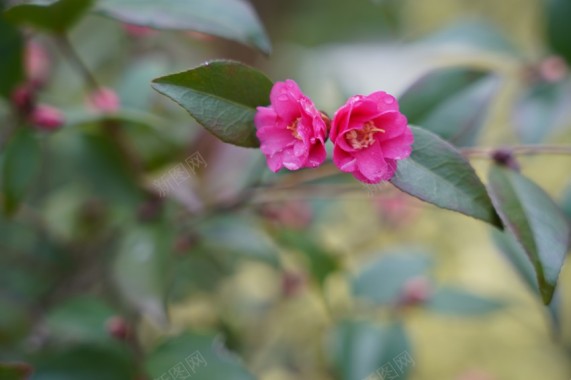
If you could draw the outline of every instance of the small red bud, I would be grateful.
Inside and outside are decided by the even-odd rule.
[[[432,287],[430,282],[427,278],[423,277],[414,277],[406,282],[402,290],[401,295],[401,304],[408,306],[416,305],[424,302],[428,300],[432,293]]]
[[[32,111],[34,107],[35,99],[35,94],[33,89],[29,84],[25,84],[18,87],[13,91],[11,95],[11,99],[12,103],[16,109],[25,115],[29,115]]]
[[[114,316],[109,318],[106,322],[106,329],[110,335],[119,340],[126,340],[130,336],[131,332],[129,326],[123,317],[119,316]]]
[[[298,294],[303,288],[306,280],[302,273],[290,271],[285,271],[282,276],[282,284],[281,284],[283,296],[288,297],[292,297]]]
[[[25,53],[25,70],[27,79],[35,86],[42,86],[49,76],[50,68],[50,58],[43,46],[36,42],[31,41],[26,44]]]
[[[64,117],[62,113],[57,109],[53,107],[46,105],[39,104],[35,107],[30,115],[30,119],[31,123],[40,129],[47,131],[53,131],[61,127],[64,123]]]

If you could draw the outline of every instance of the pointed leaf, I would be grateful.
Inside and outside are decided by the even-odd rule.
[[[461,289],[448,287],[439,288],[426,305],[428,309],[441,314],[456,316],[479,316],[494,312],[499,310],[505,306],[505,302],[500,300],[490,298],[486,298],[470,292]]]
[[[469,163],[455,148],[432,133],[421,128],[412,127],[415,138],[412,154],[409,158],[399,161],[397,172],[390,182],[395,186],[406,193],[439,207],[455,211],[481,220],[501,228],[501,223],[494,209],[485,187]]]
[[[544,303],[548,304],[552,298],[559,274],[564,261],[568,246],[570,233],[568,224],[562,212],[552,199],[537,185],[517,172],[494,164],[489,173],[489,189],[495,206],[505,225],[516,237],[531,260],[533,264]]]
[[[127,23],[161,29],[192,30],[232,40],[254,47],[267,54],[271,52],[271,45],[262,25],[250,3],[245,0],[163,0],[159,1],[153,0],[101,0],[97,7],[102,13]]]
[[[217,380],[221,379],[236,380],[254,380],[253,376],[247,372],[237,357],[226,348],[218,336],[208,333],[186,332],[178,336],[168,339],[156,348],[149,356],[145,365],[149,374],[154,378],[169,378],[175,368],[180,376],[195,377],[204,380]]]
[[[5,12],[6,19],[16,23],[31,26],[51,32],[58,33],[63,33],[76,23],[80,18],[91,6],[94,0],[25,0],[9,8]]]
[[[336,378],[344,380],[365,379],[370,376],[384,378],[407,379],[410,371],[415,364],[412,355],[410,342],[402,325],[398,323],[380,327],[364,322],[356,321],[345,321],[338,325],[332,334],[331,349],[331,360],[335,367],[338,375]]]
[[[494,242],[508,262],[512,265],[520,277],[525,282],[528,287],[539,295],[539,289],[533,265],[525,251],[512,233],[508,230],[504,231],[494,230],[492,232],[492,237]]]
[[[429,257],[425,254],[401,252],[386,255],[384,254],[372,263],[367,264],[364,268],[352,281],[353,295],[371,300],[379,305],[385,305],[395,303],[398,299],[403,287],[409,279],[416,277],[425,275],[430,268],[432,263]]]
[[[436,70],[423,77],[411,86],[401,97],[399,102],[402,112],[407,116],[409,123],[421,126],[436,134],[457,146],[469,146],[473,145],[484,123],[487,112],[497,88],[498,81],[496,77],[488,75],[484,71],[467,68],[446,68]]]
[[[259,147],[254,124],[254,118],[256,111],[256,107],[269,104],[269,99],[272,83],[263,73],[237,62],[223,60],[210,62],[191,70],[158,78],[153,81],[153,88],[173,100],[184,108],[203,126],[222,141],[239,146],[250,147]]]

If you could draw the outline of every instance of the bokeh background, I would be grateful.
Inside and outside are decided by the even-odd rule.
[[[381,90],[403,96],[417,80],[439,68],[459,67],[483,71],[493,82],[474,98],[456,93],[449,99],[434,94],[444,106],[433,119],[443,123],[476,117],[479,130],[474,146],[571,143],[571,88],[567,64],[548,43],[548,0],[468,0],[319,0],[271,1],[252,1],[273,44],[269,57],[236,43],[190,31],[140,30],[97,14],[87,14],[70,32],[71,45],[100,84],[117,92],[121,108],[111,115],[98,113],[86,105],[87,88],[82,77],[51,36],[25,29],[27,44],[33,44],[50,72],[38,98],[61,109],[66,119],[64,127],[54,132],[38,132],[43,165],[16,213],[0,216],[0,365],[35,369],[31,379],[177,379],[169,371],[195,351],[201,352],[208,366],[197,364],[194,379],[320,380],[376,378],[375,371],[404,351],[413,359],[398,379],[504,380],[571,379],[571,334],[571,272],[565,266],[560,279],[560,309],[550,313],[504,258],[496,242],[506,242],[482,222],[423,203],[387,185],[365,186],[326,167],[293,175],[270,173],[260,151],[224,145],[202,129],[182,109],[150,88],[152,78],[188,69],[214,58],[236,59],[265,71],[272,80],[295,79],[320,108],[331,115],[350,95]],[[523,173],[537,182],[571,214],[571,156],[535,155],[518,157]],[[204,161],[194,173],[161,195],[158,186],[172,168],[198,152]],[[443,288],[462,291],[462,297],[431,303],[430,296]],[[131,158],[113,142],[109,127],[120,128]],[[489,160],[476,157],[471,160],[484,179]],[[0,103],[0,116],[9,115],[9,102]],[[249,195],[247,203],[236,203],[245,192]]]

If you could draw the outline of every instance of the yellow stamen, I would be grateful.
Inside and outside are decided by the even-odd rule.
[[[292,134],[296,139],[301,140],[302,140],[302,138],[299,134],[298,130],[298,126],[300,119],[301,118],[297,118],[292,124],[285,128],[293,132],[292,133]]]
[[[368,121],[370,122],[365,123],[362,130],[353,130],[349,132],[345,135],[346,141],[355,149],[362,149],[371,146],[375,141],[374,134],[378,132],[385,133],[385,130],[378,128],[372,121]]]

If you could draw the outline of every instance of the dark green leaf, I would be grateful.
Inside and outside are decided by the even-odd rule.
[[[404,192],[442,208],[453,210],[489,223],[495,226],[501,227],[501,223],[494,209],[484,186],[469,163],[455,148],[432,133],[421,128],[412,127],[415,139],[411,156],[398,162],[398,169],[391,183]]]
[[[0,74],[0,96],[9,98],[14,88],[24,80],[23,63],[24,50],[23,45],[23,39],[19,31],[14,27],[6,23],[4,19],[0,16],[0,58]]]
[[[46,326],[50,335],[55,339],[59,341],[74,342],[98,342],[103,340],[110,339],[110,335],[106,331],[106,321],[115,314],[111,308],[101,301],[95,298],[82,296],[81,298],[72,299],[61,305],[51,310],[46,319]]]
[[[78,144],[79,150],[76,155],[78,165],[77,170],[86,180],[95,195],[109,200],[126,204],[136,204],[141,200],[142,194],[132,169],[128,167],[125,157],[119,149],[116,143],[107,135],[86,133],[81,135]]]
[[[568,224],[562,212],[551,198],[541,188],[531,181],[518,173],[505,167],[495,165],[490,169],[489,180],[490,194],[503,222],[519,241],[532,262],[536,272],[537,279],[544,303],[548,304],[552,298],[559,274],[564,261],[568,246],[570,233]]]
[[[485,298],[473,293],[461,289],[449,287],[440,287],[426,304],[427,308],[435,312],[442,314],[456,316],[479,316],[494,312],[499,310],[505,306],[505,302],[495,299]]]
[[[16,23],[31,26],[51,32],[58,33],[63,33],[76,23],[81,17],[91,6],[94,0],[24,0],[9,8],[5,12],[6,19]]]
[[[159,325],[166,325],[167,319],[165,306],[167,258],[170,251],[170,234],[163,228],[154,228],[150,226],[140,226],[127,232],[120,244],[117,256],[113,264],[113,277],[123,297],[133,306],[150,317]]]
[[[568,22],[571,17],[571,0],[545,0],[547,19],[547,40],[554,52],[562,56],[571,64],[571,40],[569,37],[571,34],[571,24]]]
[[[168,376],[171,371],[178,370],[187,375],[203,380],[218,380],[222,379],[233,380],[254,380],[253,376],[249,374],[234,355],[226,349],[220,336],[209,334],[202,334],[187,332],[177,337],[168,339],[154,350],[149,356],[145,365],[149,374],[153,378],[159,378],[164,375]]]
[[[571,221],[571,185],[568,185],[567,189],[566,190],[560,203],[563,211],[569,220]]]
[[[269,105],[269,99],[272,83],[267,77],[255,69],[233,61],[213,61],[188,71],[155,79],[152,86],[159,92],[172,99],[188,111],[197,121],[214,135],[223,141],[235,145],[247,147],[259,147],[254,120],[257,106]]]
[[[521,138],[522,142],[530,144],[539,143],[543,141],[553,132],[558,128],[566,125],[569,115],[571,115],[568,105],[569,99],[571,96],[571,83],[568,81],[564,82],[552,83],[539,83],[529,88],[515,106],[513,116],[513,120],[518,134]]]
[[[39,143],[30,130],[25,129],[20,129],[11,139],[6,149],[3,161],[3,169],[2,186],[4,202],[4,211],[9,215],[16,211],[20,203],[25,197],[33,182],[39,173],[41,165],[41,152]]]
[[[427,255],[403,251],[399,253],[392,253],[387,255],[383,255],[373,262],[365,265],[363,269],[352,281],[352,285],[353,293],[358,297],[366,298],[380,305],[392,304],[396,302],[406,282],[412,278],[425,275],[431,266],[431,260]]]
[[[399,102],[402,112],[407,116],[409,123],[421,126],[436,134],[457,146],[468,146],[473,145],[483,125],[490,105],[497,87],[498,82],[496,77],[488,75],[484,71],[467,68],[445,68],[436,70],[424,76],[410,87],[401,97]]]
[[[395,324],[379,327],[368,323],[355,321],[346,321],[338,325],[333,332],[331,346],[331,360],[337,371],[338,379],[346,380],[365,379],[371,377],[390,378],[402,380],[406,380],[415,363],[412,353],[411,346],[402,324]]]
[[[256,48],[267,54],[271,51],[270,41],[266,35],[263,27],[250,3],[244,0],[195,0],[191,2],[184,0],[162,0],[158,2],[154,0],[101,0],[98,5],[98,9],[103,13],[127,23],[160,29],[193,30],[236,41]]]
[[[0,362],[0,379],[5,380],[24,380],[28,379],[33,370],[29,364],[21,363],[4,363]]]
[[[33,380],[135,380],[135,375],[133,370],[134,366],[132,359],[127,351],[124,347],[116,345],[108,345],[106,346],[77,346],[64,351],[49,352],[39,358],[34,366]]]
[[[539,294],[539,288],[537,283],[537,279],[533,265],[528,256],[521,246],[521,245],[509,230],[504,231],[492,230],[492,237],[494,242],[508,262],[512,265],[518,274],[530,289]]]

